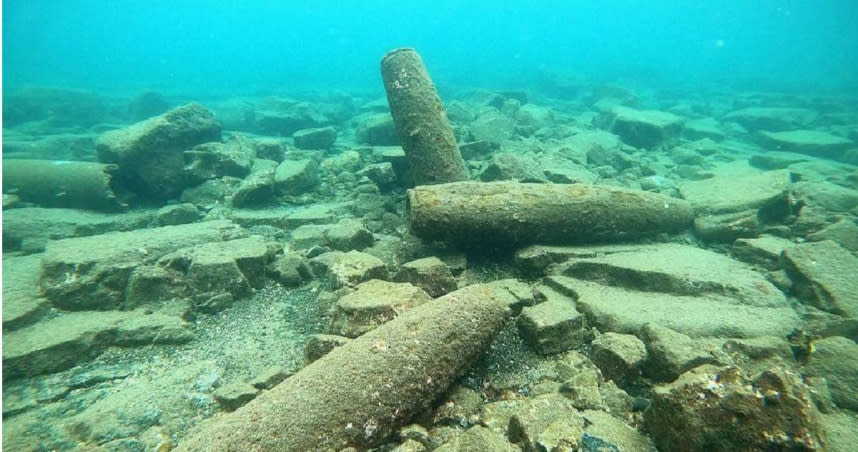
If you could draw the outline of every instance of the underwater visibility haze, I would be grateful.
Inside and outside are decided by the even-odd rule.
[[[858,2],[844,0],[584,1],[396,1],[10,0],[2,10],[2,240],[3,448],[18,451],[322,450],[427,451],[523,450],[616,451],[853,451],[858,435],[858,19]]]

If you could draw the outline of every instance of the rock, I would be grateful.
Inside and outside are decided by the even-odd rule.
[[[232,206],[237,208],[256,207],[263,205],[272,203],[275,198],[275,191],[274,187],[275,183],[274,173],[278,166],[277,162],[266,160],[256,159],[253,164],[251,173],[239,183],[238,187],[233,191],[231,199]]]
[[[688,139],[695,140],[708,138],[719,142],[725,138],[725,132],[718,121],[710,117],[706,117],[704,118],[689,120],[685,122],[682,132],[682,136]]]
[[[344,336],[324,334],[314,334],[310,336],[305,345],[304,352],[305,360],[308,364],[317,360],[328,353],[335,348],[343,345],[352,340]]]
[[[40,256],[3,257],[2,285],[2,325],[4,334],[36,322],[48,311],[50,303],[40,295],[38,287],[40,272]]]
[[[592,340],[590,358],[601,371],[605,378],[622,384],[627,378],[633,378],[647,357],[646,345],[634,335],[607,332]]]
[[[158,303],[175,299],[182,299],[191,295],[187,283],[184,273],[175,269],[165,268],[158,265],[143,264],[136,267],[129,278],[123,304],[123,309],[130,309],[146,305],[154,305]]]
[[[548,182],[539,163],[529,156],[521,156],[517,154],[509,153],[499,153],[494,155],[489,163],[480,174],[480,180],[485,181],[513,180],[520,182]]]
[[[469,160],[484,160],[489,158],[492,153],[500,149],[500,144],[482,140],[478,141],[474,141],[463,143],[459,145],[460,151],[464,159]]]
[[[611,110],[608,130],[620,136],[624,143],[639,148],[651,149],[670,144],[678,139],[683,127],[683,119],[671,113],[652,110],[638,110],[621,106],[616,106]]]
[[[847,149],[856,146],[853,142],[845,138],[825,132],[814,130],[791,130],[789,131],[775,132],[763,131],[759,133],[760,139],[768,145],[774,147],[778,150],[803,153],[819,157],[839,159]]]
[[[186,176],[192,184],[198,184],[208,180],[227,176],[239,178],[245,178],[250,172],[256,152],[251,144],[243,140],[233,139],[225,143],[213,142],[200,144],[189,150],[184,151],[185,171]]]
[[[160,208],[156,214],[156,221],[160,226],[164,226],[186,224],[195,222],[199,220],[201,215],[194,204],[188,203],[184,203],[182,204],[173,204]]]
[[[221,126],[210,112],[198,104],[190,104],[174,109],[164,114],[135,124],[125,128],[104,133],[95,143],[99,161],[106,163],[114,163],[120,165],[117,177],[121,184],[144,197],[159,201],[177,197],[187,185],[184,175],[185,162],[183,152],[199,144],[212,141],[219,141],[221,137]]]
[[[265,270],[275,250],[271,250],[266,242],[259,237],[253,236],[229,241],[199,244],[191,247],[182,248],[159,259],[159,264],[165,267],[185,271],[188,285],[196,294],[207,294],[230,293],[235,300],[250,294],[251,288],[261,289],[265,281]]]
[[[290,375],[280,365],[274,365],[265,369],[253,378],[250,383],[255,389],[266,390],[272,388],[287,378]]]
[[[660,244],[637,249],[633,248],[599,257],[585,258],[574,258],[556,269],[555,273],[604,284],[638,290],[693,296],[711,294],[732,298],[734,302],[751,306],[765,306],[778,307],[785,306],[785,296],[768,283],[764,276],[754,271],[745,264],[720,254],[692,246],[676,244]]]
[[[400,142],[392,117],[389,113],[382,113],[368,116],[358,123],[356,132],[359,142],[375,146],[399,146]]]
[[[787,168],[794,164],[809,161],[811,158],[806,155],[797,153],[767,150],[765,153],[754,154],[749,160],[750,165],[761,170],[774,170]]]
[[[469,103],[461,101],[455,100],[445,104],[444,108],[449,120],[454,123],[466,124],[472,121],[476,117],[476,113]]]
[[[394,281],[411,283],[424,290],[432,297],[438,297],[452,291],[457,289],[457,282],[448,267],[438,257],[433,256],[408,262],[402,265],[393,279]]]
[[[650,323],[643,326],[640,333],[648,353],[648,358],[644,365],[644,373],[656,381],[673,381],[683,373],[700,365],[710,363],[717,362],[712,354],[701,347],[700,343],[685,335],[668,328],[655,324]]]
[[[846,219],[842,219],[821,230],[808,235],[806,240],[813,241],[817,241],[832,240],[836,242],[844,248],[854,252],[858,252],[858,225],[852,220]]]
[[[683,181],[680,185],[680,194],[691,203],[695,210],[701,213],[719,214],[752,210],[774,211],[789,210],[789,192],[791,188],[791,180],[789,171],[783,170],[763,172],[746,172],[742,174],[728,174],[725,169],[722,175],[707,179],[696,181]]]
[[[367,165],[356,173],[357,178],[366,177],[378,186],[381,191],[386,191],[391,189],[397,184],[398,180],[396,172],[394,170],[393,166],[389,161],[380,163]]]
[[[809,392],[798,376],[782,368],[776,367],[765,371],[753,379],[744,376],[738,368],[705,365],[683,374],[676,382],[655,387],[651,409],[646,412],[645,423],[657,446],[663,450],[790,450],[819,451],[826,450],[825,433],[821,424],[820,416],[813,404]]]
[[[554,114],[551,109],[527,103],[517,109],[514,115],[514,117],[519,127],[535,131],[541,128],[553,125],[554,121]]]
[[[732,255],[738,259],[753,265],[756,265],[768,270],[777,270],[782,268],[781,256],[784,251],[795,246],[795,243],[790,240],[773,236],[764,235],[758,238],[753,238],[739,239],[734,242],[732,248]]]
[[[322,277],[331,287],[336,288],[347,286],[351,287],[371,279],[387,279],[387,270],[384,262],[372,255],[353,250],[348,252],[334,251],[322,254],[309,260],[314,273]]]
[[[106,347],[113,345],[151,343],[180,343],[189,341],[193,337],[186,324],[179,319],[156,314],[146,315],[141,311],[107,311],[103,312],[72,312],[4,334],[3,361],[3,381],[23,377],[27,377],[64,370],[99,355]]]
[[[343,251],[356,250],[361,250],[372,245],[375,240],[373,234],[363,226],[360,220],[345,218],[335,224],[305,225],[296,228],[292,233],[292,244],[297,249],[307,249],[317,246],[324,246]]]
[[[585,421],[572,404],[564,397],[558,394],[548,394],[531,399],[509,419],[508,438],[514,443],[521,445],[527,451],[554,450],[576,450],[584,430]]]
[[[352,447],[363,450],[378,446],[394,432],[408,423],[412,417],[424,411],[456,381],[500,330],[506,316],[506,309],[494,295],[494,289],[483,285],[473,285],[412,309],[378,328],[337,348],[233,413],[213,419],[192,431],[177,448],[177,452],[221,448],[225,450],[265,450],[298,451]]]
[[[276,280],[285,286],[294,287],[298,286],[312,279],[313,275],[308,260],[304,257],[296,253],[287,253],[276,256],[270,266],[270,270]]]
[[[494,109],[490,109],[479,115],[469,126],[471,141],[486,141],[492,143],[499,144],[506,140],[512,138],[515,132],[515,122],[510,118]]]
[[[42,259],[42,273],[40,285],[46,297],[58,307],[74,310],[93,309],[117,309],[123,305],[129,278],[135,268],[146,262],[152,263],[166,254],[179,248],[196,244],[221,241],[243,235],[239,227],[225,221],[210,221],[185,225],[145,229],[126,232],[117,232],[87,237],[58,240],[49,243]]]
[[[321,127],[330,122],[330,118],[320,110],[321,104],[305,102],[298,102],[288,99],[269,99],[268,104],[260,107],[255,113],[256,124],[262,134],[276,136],[290,136],[298,130],[309,128]]]
[[[337,137],[337,131],[332,127],[328,126],[323,128],[304,129],[296,131],[292,136],[296,147],[300,149],[307,149],[328,150],[333,144]]]
[[[725,115],[722,119],[725,121],[735,122],[752,131],[763,130],[777,131],[793,129],[799,127],[809,125],[818,119],[819,115],[814,111],[808,109],[796,108],[762,107],[750,107],[731,112]]]
[[[571,184],[575,183],[590,184],[597,182],[598,176],[592,172],[585,166],[568,159],[559,153],[555,152],[545,152],[538,158],[538,164],[541,168],[545,178],[551,182],[561,184]]]
[[[357,337],[391,320],[401,313],[432,299],[423,290],[408,283],[394,283],[378,280],[370,280],[356,286],[354,291],[345,295],[337,302],[332,317],[329,329],[330,333],[352,338]]]
[[[274,189],[280,195],[298,195],[311,190],[319,183],[318,167],[315,161],[308,159],[302,160],[285,160],[276,167],[274,174]]]
[[[550,265],[567,261],[571,258],[586,258],[623,252],[636,251],[642,251],[646,249],[656,249],[658,245],[649,246],[634,244],[614,244],[610,245],[576,246],[532,245],[521,249],[516,252],[514,258],[517,267],[522,267],[527,273],[542,275]]]
[[[785,267],[793,283],[792,291],[804,302],[823,310],[858,319],[858,280],[853,276],[858,274],[858,257],[831,240],[826,241],[802,243],[784,252]]]
[[[488,285],[498,289],[498,294],[514,315],[518,315],[524,307],[537,304],[537,297],[530,285],[522,281],[515,279],[505,279],[489,282]]]
[[[833,401],[838,407],[853,410],[858,410],[858,395],[855,390],[858,384],[858,344],[851,340],[843,337],[835,336],[813,341],[813,351],[804,370],[809,375],[826,379]]]
[[[586,425],[579,450],[588,451],[629,451],[656,452],[657,450],[651,439],[607,412],[603,411],[585,410],[583,415]]]
[[[245,382],[236,382],[217,388],[212,395],[224,411],[231,412],[244,405],[255,398],[258,394],[259,390],[250,384]]]
[[[820,181],[818,182],[800,182],[796,184],[796,189],[807,202],[809,206],[819,207],[828,211],[850,213],[858,210],[858,190],[851,189],[829,182]]]
[[[88,91],[59,88],[53,88],[31,86],[4,93],[4,104],[3,115],[4,129],[30,121],[44,121],[52,127],[89,127],[102,121],[108,110],[100,96]]]
[[[199,185],[184,190],[180,198],[180,202],[193,204],[202,210],[207,211],[211,210],[223,204],[226,200],[228,195],[236,190],[242,181],[238,179],[229,177],[223,177],[225,178],[209,180]]]
[[[477,425],[470,428],[463,433],[454,436],[432,451],[439,452],[480,451],[493,452],[514,452],[520,450],[509,442],[505,436],[482,426]]]
[[[517,321],[518,330],[523,339],[536,351],[543,355],[551,355],[572,349],[582,344],[586,333],[585,328],[586,324],[583,316],[576,311],[574,304],[567,301],[558,300],[558,301],[545,302],[532,306],[524,308]]]

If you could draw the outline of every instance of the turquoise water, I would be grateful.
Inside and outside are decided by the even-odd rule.
[[[53,84],[108,91],[147,88],[184,92],[252,94],[261,90],[342,87],[379,89],[378,58],[393,47],[417,47],[442,82],[471,85],[519,85],[538,70],[569,71],[597,79],[655,80],[663,84],[716,82],[728,84],[759,80],[786,85],[797,83],[817,87],[855,87],[858,62],[857,4],[847,0],[800,1],[768,0],[753,2],[723,0],[682,2],[642,0],[501,2],[477,1],[321,1],[310,4],[262,0],[243,2],[132,0],[122,2],[22,0],[5,2],[3,20],[3,73],[6,89],[27,84]]]
[[[418,451],[546,450],[679,451],[787,450],[853,452],[858,436],[858,1],[776,1],[428,1],[9,0],[3,3],[2,257],[3,449],[11,451],[331,450]]]

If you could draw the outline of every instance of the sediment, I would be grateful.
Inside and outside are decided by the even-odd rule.
[[[385,55],[381,63],[381,71],[392,116],[403,148],[409,161],[414,185],[422,185],[461,181],[468,180],[468,170],[457,146],[455,137],[430,77],[420,56],[414,49],[402,48],[393,50]]]
[[[490,246],[498,248],[511,248],[534,243],[549,244],[575,244],[626,241],[664,233],[677,233],[689,228],[694,217],[692,207],[683,200],[653,193],[613,187],[578,184],[540,184],[508,182],[479,183],[474,181],[417,187],[408,191],[406,213],[410,231],[424,240],[446,242],[467,248]]]
[[[376,446],[415,415],[425,409],[459,377],[478,354],[485,348],[502,326],[506,314],[501,291],[489,285],[479,284],[464,288],[409,310],[393,320],[334,350],[238,410],[207,421],[192,432],[178,447],[178,451],[289,451],[334,450],[352,447],[362,450]]]

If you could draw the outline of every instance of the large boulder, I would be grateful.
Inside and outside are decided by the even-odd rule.
[[[100,162],[119,164],[119,171],[117,177],[122,184],[132,191],[146,198],[161,201],[177,197],[188,184],[184,173],[185,161],[184,152],[199,144],[221,140],[221,125],[206,108],[201,105],[192,103],[174,109],[164,114],[132,125],[122,129],[106,132],[96,141],[96,150]]]

